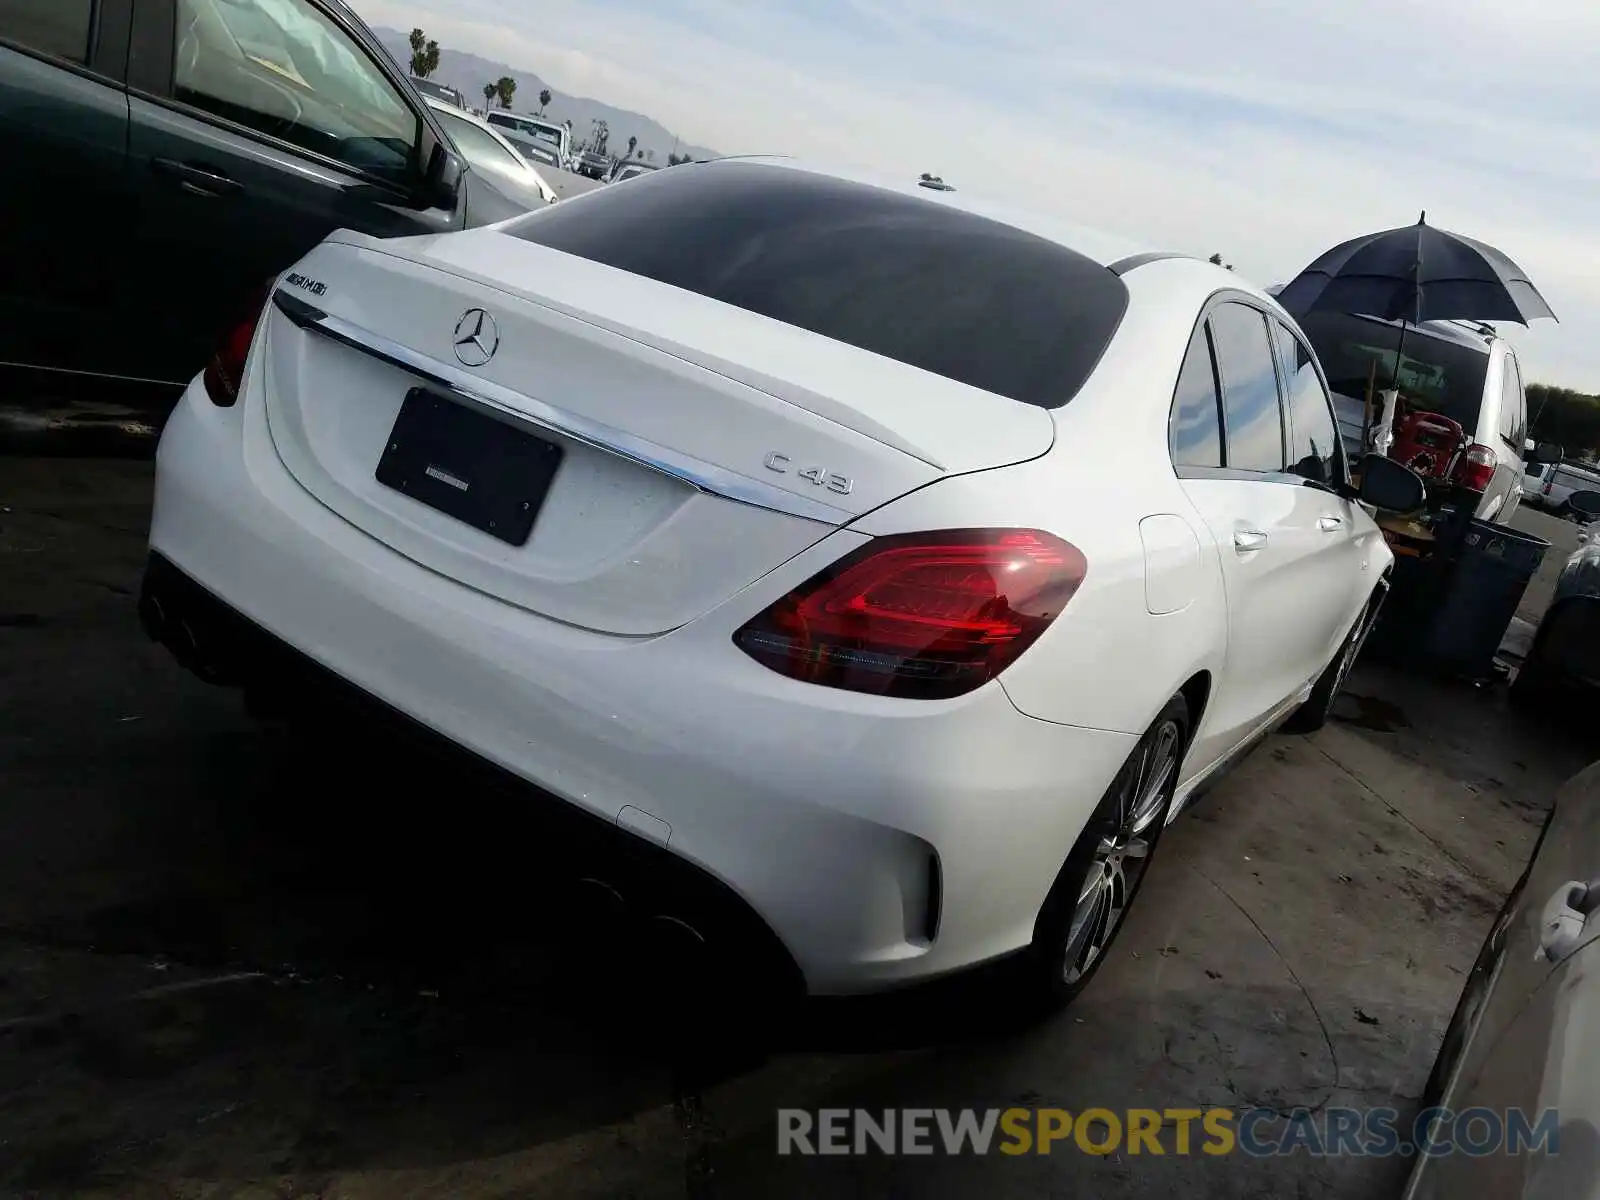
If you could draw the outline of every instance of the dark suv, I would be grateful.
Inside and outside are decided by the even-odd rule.
[[[0,161],[9,165],[0,201],[0,363],[174,383],[186,382],[208,360],[220,328],[231,323],[261,286],[339,226],[382,236],[432,233],[489,223],[541,205],[543,199],[469,169],[397,64],[350,9],[338,0],[4,0],[0,5]]]

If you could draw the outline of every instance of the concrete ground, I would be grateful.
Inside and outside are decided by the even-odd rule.
[[[814,1006],[779,1031],[765,1058],[713,1073],[661,1004],[680,981],[638,966],[631,945],[617,945],[610,971],[578,975],[558,949],[564,911],[543,890],[545,863],[514,806],[462,793],[400,745],[352,733],[313,749],[247,721],[236,696],[190,679],[139,633],[133,611],[148,513],[148,462],[0,457],[0,1195],[194,1198],[988,1196],[1379,1198],[1396,1190],[1403,1160],[1087,1155],[1063,1146],[1047,1157],[777,1158],[777,1107],[1106,1107],[1410,1105],[1419,1092],[1457,993],[1495,910],[1526,859],[1554,786],[1583,765],[1584,752],[1512,717],[1500,689],[1476,690],[1359,667],[1334,723],[1313,738],[1276,737],[1170,831],[1115,954],[1074,1009],[1039,1027],[1007,1023],[1002,997]],[[1562,555],[1553,551],[1536,588],[1545,588]]]

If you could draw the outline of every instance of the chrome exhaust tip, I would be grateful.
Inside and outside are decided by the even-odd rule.
[[[143,591],[136,607],[141,626],[148,637],[154,642],[164,643],[166,634],[167,618],[159,600],[149,591]]]

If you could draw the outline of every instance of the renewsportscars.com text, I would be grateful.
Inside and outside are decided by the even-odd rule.
[[[1077,1152],[1092,1155],[1285,1155],[1378,1157],[1558,1153],[1559,1116],[1553,1109],[1530,1116],[1519,1109],[1428,1109],[1407,1120],[1393,1108],[1296,1110],[1286,1114],[1271,1108],[1084,1109],[1014,1107],[1006,1109],[778,1109],[777,1152],[781,1155],[1021,1155]]]

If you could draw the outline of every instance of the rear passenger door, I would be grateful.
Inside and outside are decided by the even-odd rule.
[[[128,52],[128,0],[0,0],[0,160],[5,175],[0,187],[0,361],[99,373],[115,369],[125,254],[133,231],[126,162],[128,99],[122,87]]]
[[[1347,606],[1350,587],[1333,541],[1318,527],[1315,510],[1303,503],[1304,480],[1287,470],[1286,433],[1275,352],[1266,313],[1242,301],[1229,299],[1213,305],[1196,331],[1185,360],[1171,418],[1172,457],[1182,487],[1210,531],[1222,568],[1228,611],[1229,642],[1221,677],[1214,685],[1206,734],[1194,749],[1194,763],[1208,765],[1254,733],[1327,664],[1329,642]]]
[[[1286,471],[1301,482],[1296,497],[1296,525],[1314,529],[1320,540],[1319,554],[1334,620],[1322,653],[1314,662],[1325,664],[1331,660],[1368,601],[1374,582],[1368,568],[1383,543],[1382,534],[1356,503],[1340,493],[1350,481],[1345,446],[1337,424],[1335,410],[1312,351],[1296,332],[1275,317],[1269,321],[1277,348],[1289,451]],[[1335,601],[1343,595],[1342,610]]]
[[[219,331],[236,321],[255,291],[340,226],[381,236],[439,232],[459,225],[457,212],[421,207],[413,201],[423,180],[423,106],[333,8],[309,0],[136,0],[129,161],[143,200],[139,240],[147,299],[140,312],[149,348],[147,373],[184,382],[207,361]]]

